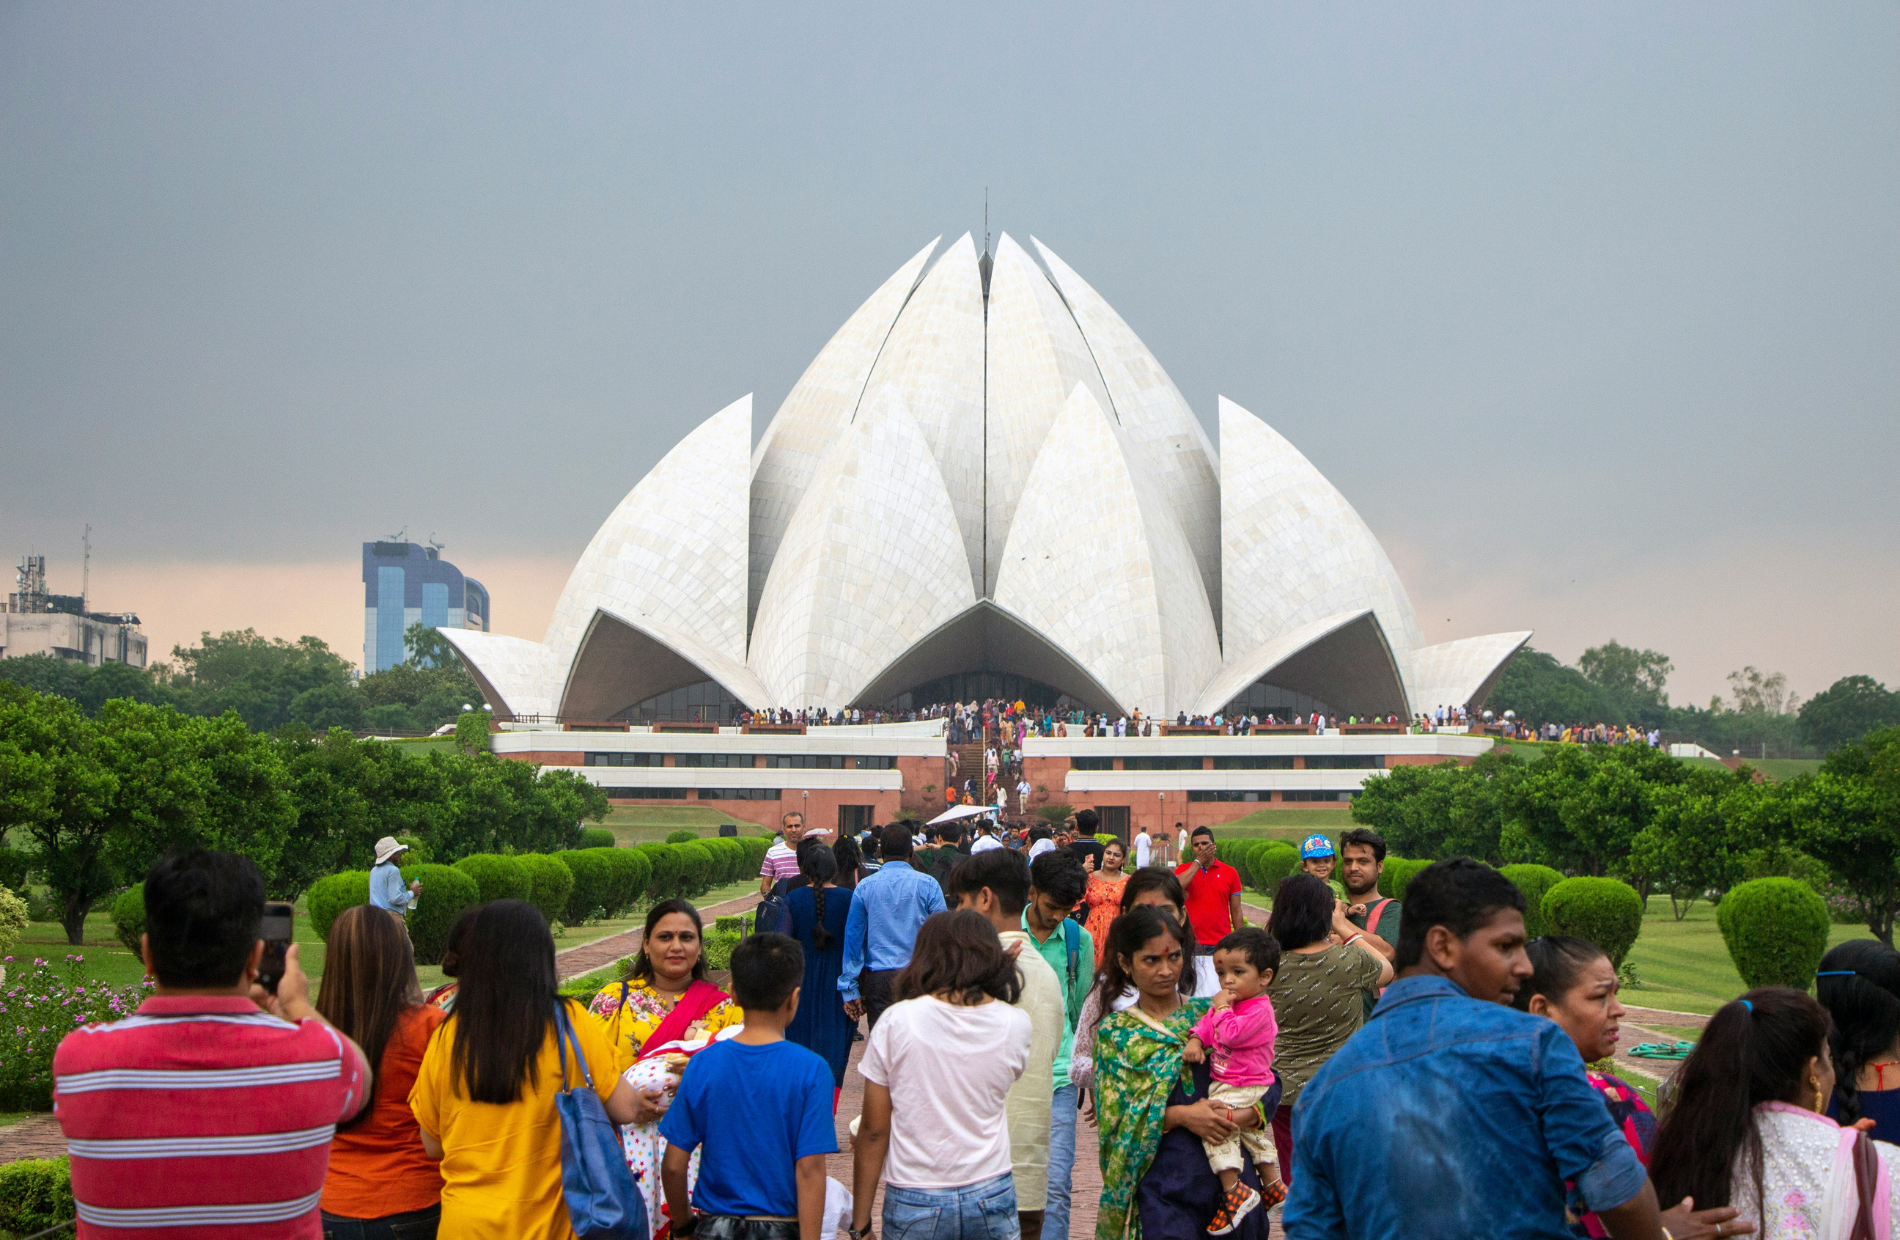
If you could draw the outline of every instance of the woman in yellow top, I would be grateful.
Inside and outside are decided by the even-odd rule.
[[[590,1007],[614,1049],[615,1066],[628,1086],[655,1105],[650,1119],[624,1129],[624,1142],[630,1167],[646,1201],[650,1228],[656,1237],[667,1224],[660,1170],[667,1143],[658,1133],[658,1119],[672,1098],[687,1058],[723,1031],[742,1026],[744,1013],[723,991],[705,980],[701,918],[693,905],[681,898],[656,903],[646,917],[641,950],[623,981],[601,990]],[[699,1155],[695,1150],[688,1168],[689,1188],[696,1181]]]
[[[613,1070],[613,1053],[597,1023],[583,1018],[578,1005],[559,997],[552,936],[543,915],[526,901],[502,900],[486,904],[468,935],[453,1012],[431,1038],[409,1098],[426,1155],[439,1161],[443,1179],[439,1236],[444,1240],[570,1240],[574,1235],[563,1194],[560,1120],[554,1104],[563,1076],[555,1029],[556,1004],[566,1004],[580,1054],[610,1118],[620,1124],[646,1122],[656,1115],[651,1099],[643,1098]],[[570,1052],[566,1067],[570,1085],[580,1083],[582,1066]]]

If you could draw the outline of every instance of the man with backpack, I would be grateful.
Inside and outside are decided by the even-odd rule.
[[[1078,857],[1065,849],[1054,849],[1036,857],[1029,867],[1031,883],[1020,923],[1034,947],[1055,972],[1062,991],[1065,1025],[1054,1064],[1047,1199],[1043,1227],[1045,1237],[1068,1237],[1078,1104],[1077,1089],[1069,1077],[1070,1057],[1079,1014],[1093,981],[1094,947],[1091,934],[1070,915],[1087,890],[1088,872]]]
[[[1377,890],[1387,846],[1378,832],[1365,828],[1352,828],[1341,835],[1339,845],[1339,877],[1346,893],[1344,901],[1348,920],[1364,932],[1367,944],[1388,959],[1394,959],[1399,938],[1403,906],[1399,901],[1381,896]],[[1369,1017],[1377,999],[1377,992],[1366,992],[1365,1011]]]

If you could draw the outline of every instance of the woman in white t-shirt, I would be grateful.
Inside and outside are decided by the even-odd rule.
[[[863,1108],[855,1143],[852,1240],[864,1240],[870,1231],[872,1205],[880,1179],[885,1183],[883,1226],[887,1235],[900,1236],[927,1227],[931,1240],[1015,1240],[1019,1227],[1005,1108],[1006,1094],[1027,1066],[1031,1042],[1031,1019],[1012,1004],[1021,996],[1020,973],[988,919],[972,911],[935,913],[919,929],[910,964],[894,981],[894,998],[873,1031],[858,1069],[865,1082]]]

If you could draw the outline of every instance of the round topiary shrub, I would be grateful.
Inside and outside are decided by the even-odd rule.
[[[735,838],[711,837],[698,842],[714,853],[718,866],[716,885],[723,885],[740,880],[745,874],[746,851]]]
[[[681,829],[669,833],[665,838],[665,844],[675,844],[693,842],[700,840],[698,832],[690,830]]]
[[[136,957],[141,956],[141,937],[144,932],[145,917],[142,895],[142,882],[132,885],[115,900],[111,912],[116,937]]]
[[[1403,902],[1405,892],[1413,878],[1421,871],[1432,863],[1429,859],[1401,859],[1396,862],[1388,860],[1386,873],[1382,878],[1380,889],[1383,895],[1389,889],[1391,898]]]
[[[422,890],[414,909],[407,918],[410,937],[414,946],[416,962],[420,964],[439,964],[446,948],[449,929],[463,910],[481,901],[480,890],[475,879],[462,871],[446,865],[426,864],[401,867],[404,882],[421,879]]]
[[[657,901],[686,895],[682,879],[683,858],[676,851],[679,846],[650,842],[636,846],[636,850],[647,856],[652,866],[647,893],[649,899]]]
[[[1746,987],[1777,985],[1805,990],[1811,986],[1820,960],[1828,945],[1830,918],[1826,902],[1805,883],[1781,876],[1746,881],[1725,893],[1717,907],[1717,922],[1730,956]]]
[[[1550,889],[1565,880],[1562,873],[1548,866],[1533,864],[1515,864],[1502,867],[1500,873],[1515,884],[1523,894],[1526,902],[1525,922],[1527,935],[1531,938],[1541,937],[1552,932],[1543,913],[1543,899]]]
[[[560,919],[566,924],[575,927],[598,917],[612,899],[613,868],[610,862],[600,855],[602,850],[572,850],[554,854],[555,858],[565,864],[573,875],[573,883]]]
[[[1266,841],[1265,846],[1254,851],[1248,858],[1249,866],[1248,877],[1255,891],[1270,895],[1280,882],[1297,868],[1299,857],[1298,849],[1283,841]]]
[[[1407,860],[1388,853],[1383,863],[1379,876],[1376,889],[1381,897],[1392,898],[1391,885],[1399,867]]]
[[[617,840],[612,831],[604,828],[590,827],[581,829],[578,847],[582,849],[603,848],[612,848],[617,846]]]
[[[608,898],[603,906],[608,917],[620,917],[632,908],[644,894],[651,874],[651,864],[645,856],[632,849],[605,848],[584,850],[608,862],[612,877],[608,891]]]
[[[681,859],[681,877],[688,897],[697,897],[712,888],[717,870],[717,864],[711,851],[700,840],[670,846]]]
[[[771,841],[763,836],[739,837],[737,841],[743,849],[746,857],[740,873],[741,878],[757,878],[762,868],[765,856],[769,850]]]
[[[531,882],[531,892],[528,898],[551,924],[562,920],[568,898],[575,883],[573,872],[558,858],[547,854],[531,853],[518,855],[515,859],[527,869]]]
[[[1640,896],[1626,883],[1610,878],[1578,877],[1565,879],[1552,886],[1544,895],[1541,910],[1547,933],[1573,935],[1584,938],[1603,950],[1618,968],[1640,934],[1644,909]]]
[[[479,891],[479,902],[485,903],[501,899],[532,900],[532,878],[528,867],[517,857],[494,854],[473,854],[455,863],[455,867],[476,881]]]
[[[308,889],[305,895],[305,909],[313,929],[318,936],[326,940],[335,917],[345,909],[369,902],[369,872],[365,870],[339,872],[319,880]]]

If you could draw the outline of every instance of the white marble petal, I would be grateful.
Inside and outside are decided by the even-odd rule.
[[[453,646],[474,675],[486,700],[499,718],[507,720],[526,715],[555,715],[557,701],[566,667],[558,667],[552,653],[544,643],[498,634],[447,627],[437,630]]]
[[[1164,716],[1186,709],[1221,665],[1219,643],[1191,551],[1169,504],[1146,472],[1133,463],[1139,459],[1087,386],[1078,382],[1049,431],[1025,485],[997,579],[995,600],[1075,658],[1126,707]]]
[[[751,551],[748,619],[755,613],[766,577],[786,528],[817,465],[857,407],[873,365],[928,258],[939,242],[936,238],[905,263],[874,292],[830,339],[797,382],[764,432],[753,455],[750,506]]]
[[[591,618],[570,668],[561,698],[561,715],[567,719],[602,720],[616,718],[629,707],[654,696],[706,680],[716,681],[748,708],[767,706],[770,698],[748,665],[692,632],[603,607]]]
[[[1342,494],[1284,437],[1224,396],[1220,398],[1223,639],[1227,650],[1245,652],[1311,622],[1345,612],[1371,608],[1391,645],[1402,675],[1408,674],[1411,654],[1424,640],[1404,587],[1377,539]],[[1407,697],[1416,701],[1407,675]]]
[[[966,550],[969,580],[982,581],[984,502],[983,398],[984,326],[981,280],[971,237],[966,233],[943,253],[906,303],[870,376],[860,410],[871,408],[881,399],[893,399],[908,410],[929,446],[956,517],[956,526]]]
[[[597,532],[577,564],[556,607],[545,641],[564,677],[597,610],[604,610],[639,620],[642,624],[691,633],[706,647],[740,663],[746,656],[747,553],[751,396],[747,395],[713,415],[682,440],[629,492]]]
[[[1206,431],[1164,369],[1118,313],[1096,291],[1044,244],[1032,238],[1084,337],[1105,382],[1115,419],[1142,459],[1157,473],[1160,489],[1188,539],[1208,602],[1218,625],[1222,613],[1219,461]]]
[[[1511,658],[1532,636],[1531,630],[1466,638],[1414,650],[1412,664],[1415,687],[1411,697],[1415,713],[1430,712],[1441,706],[1481,706]]]
[[[988,325],[987,459],[988,463],[986,574],[985,593],[993,591],[1004,547],[1025,483],[1051,425],[1078,382],[1084,384],[1105,409],[1110,402],[1099,372],[1074,321],[1049,278],[1006,232],[999,238],[991,280]]]
[[[941,478],[931,445],[892,385],[878,389],[822,463],[785,536],[765,586],[753,630],[750,663],[778,707],[841,706],[910,647],[974,604],[976,595],[957,513]]]

